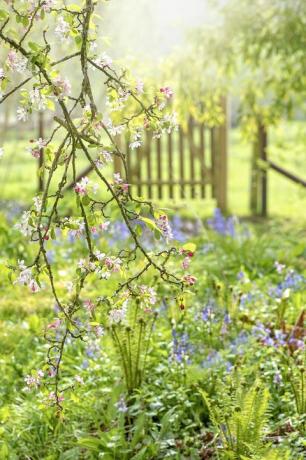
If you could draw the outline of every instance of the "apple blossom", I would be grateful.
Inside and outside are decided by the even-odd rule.
[[[166,98],[168,99],[172,97],[174,93],[173,92],[171,88],[169,87],[162,87],[161,89],[160,87],[160,92],[165,95]]]

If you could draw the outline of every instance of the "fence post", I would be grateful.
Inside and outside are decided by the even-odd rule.
[[[258,124],[257,137],[253,144],[253,149],[251,165],[251,179],[250,202],[250,207],[252,215],[259,215],[263,217],[267,217],[267,209],[268,191],[267,187],[268,183],[267,178],[267,171],[264,165],[259,162],[267,162],[267,147],[268,143],[267,136],[267,132],[265,127],[260,121]]]
[[[227,161],[228,139],[228,109],[227,98],[223,96],[221,99],[221,105],[224,117],[224,120],[222,124],[218,129],[219,133],[219,140],[218,144],[219,150],[218,154],[219,158],[218,165],[218,173],[217,198],[218,206],[223,212],[227,212]]]
[[[258,213],[258,191],[259,187],[258,180],[258,175],[259,175],[257,163],[258,163],[258,154],[259,150],[258,146],[259,142],[258,136],[257,136],[253,143],[252,148],[251,168],[250,185],[250,206],[251,214],[253,215],[257,215]]]
[[[261,202],[261,206],[260,213],[262,217],[267,217],[267,192],[268,194],[267,187],[268,183],[267,178],[267,170],[265,165],[260,166],[260,180]],[[267,133],[266,129],[264,125],[260,123],[258,132],[259,136],[259,160],[265,162],[267,161],[267,148],[268,142],[267,137]]]
[[[44,172],[43,168],[44,160],[44,150],[42,147],[40,150],[40,154],[38,160],[38,192],[42,192],[44,188]],[[42,111],[38,111],[38,138],[43,139],[44,139],[44,116]]]

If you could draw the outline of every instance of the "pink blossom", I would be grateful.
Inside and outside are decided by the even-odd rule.
[[[48,375],[51,379],[52,378],[56,376],[56,369],[54,367],[50,367],[49,372],[48,370]]]
[[[54,83],[57,88],[60,92],[60,95],[58,95],[62,98],[66,96],[69,96],[71,92],[71,84],[69,80],[60,76],[59,76],[54,79]]]
[[[87,193],[87,187],[89,183],[89,179],[87,177],[83,177],[80,182],[77,182],[74,188],[75,192],[81,196],[85,196]]]
[[[188,274],[183,277],[184,282],[191,286],[195,284],[197,280],[197,278],[196,277],[189,274]]]
[[[95,307],[94,303],[89,299],[88,299],[84,301],[84,305],[87,310],[90,314],[92,313]]]
[[[105,266],[110,270],[113,272],[117,272],[121,269],[120,268],[122,261],[118,258],[106,257],[104,261]]]
[[[61,324],[61,320],[58,318],[57,318],[52,322],[47,325],[48,330],[49,329],[57,329]]]
[[[24,380],[29,388],[33,388],[37,389],[41,383],[41,379],[44,377],[44,373],[42,370],[38,370],[35,375],[27,375]]]
[[[55,392],[53,391],[49,393],[48,398],[51,401],[60,402],[64,401],[64,397],[63,396],[59,396],[57,397]]]
[[[99,225],[99,228],[103,231],[107,229],[109,227],[110,223],[111,222],[107,221]]]
[[[137,93],[139,94],[143,94],[144,90],[144,83],[143,81],[138,79],[136,83],[136,87],[135,88]]]
[[[167,99],[171,98],[173,95],[174,94],[171,88],[169,87],[162,87],[161,89],[160,87],[160,92],[164,94]]]
[[[41,151],[37,149],[30,149],[31,155],[35,158],[37,159],[40,158],[41,154]]]
[[[29,141],[33,144],[33,147],[29,147],[28,150],[34,158],[39,158],[41,155],[41,149],[43,149],[46,145],[46,141],[41,138],[38,139]]]
[[[182,263],[183,270],[184,268],[185,270],[189,267],[190,263],[190,257],[186,256],[188,257],[185,257]]]
[[[121,186],[124,193],[127,193],[129,188],[129,184],[125,183],[123,183],[122,186]]]
[[[116,185],[121,189],[123,193],[127,193],[128,192],[129,184],[125,183],[124,182],[120,175],[120,173],[115,173],[114,176],[114,181],[115,185]]]
[[[17,55],[17,54],[14,50],[10,50],[8,54],[7,60],[7,64],[10,69],[20,73],[22,73],[26,70],[27,60],[26,58]]]
[[[37,282],[33,279],[31,279],[29,283],[29,288],[32,293],[37,293],[40,289],[40,288]]]

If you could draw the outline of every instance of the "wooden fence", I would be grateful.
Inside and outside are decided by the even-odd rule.
[[[257,137],[253,145],[253,150],[251,172],[250,208],[252,215],[258,215],[264,217],[268,216],[268,171],[271,169],[289,180],[305,188],[306,188],[306,180],[289,171],[272,161],[268,157],[268,132],[266,127],[262,123],[258,123]]]
[[[170,199],[203,199],[208,197],[215,198],[219,208],[226,212],[227,204],[227,129],[226,122],[220,126],[209,128],[190,119],[186,132],[181,127],[175,132],[154,140],[151,133],[146,133],[143,145],[137,149],[130,149],[130,140],[126,138],[119,140],[121,148],[126,154],[128,175],[127,179],[133,190],[137,195],[159,200]],[[114,170],[123,174],[123,167],[120,157],[115,157]]]

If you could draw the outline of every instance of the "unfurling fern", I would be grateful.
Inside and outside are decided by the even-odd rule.
[[[141,385],[146,364],[146,360],[156,318],[156,313],[145,313],[140,304],[138,302],[129,306],[125,321],[111,326],[111,334],[118,353],[118,357],[123,370],[126,385],[128,393],[132,393],[134,389]]]
[[[225,460],[251,460],[273,459],[273,453],[264,442],[265,430],[268,420],[268,414],[269,394],[267,388],[264,387],[261,382],[257,381],[252,387],[246,390],[240,384],[229,394],[223,393],[221,402],[216,403],[210,399],[206,393],[202,392],[203,399],[209,410],[210,418],[212,423],[219,433],[221,443],[220,450],[220,459]],[[278,460],[286,459],[278,453]]]

